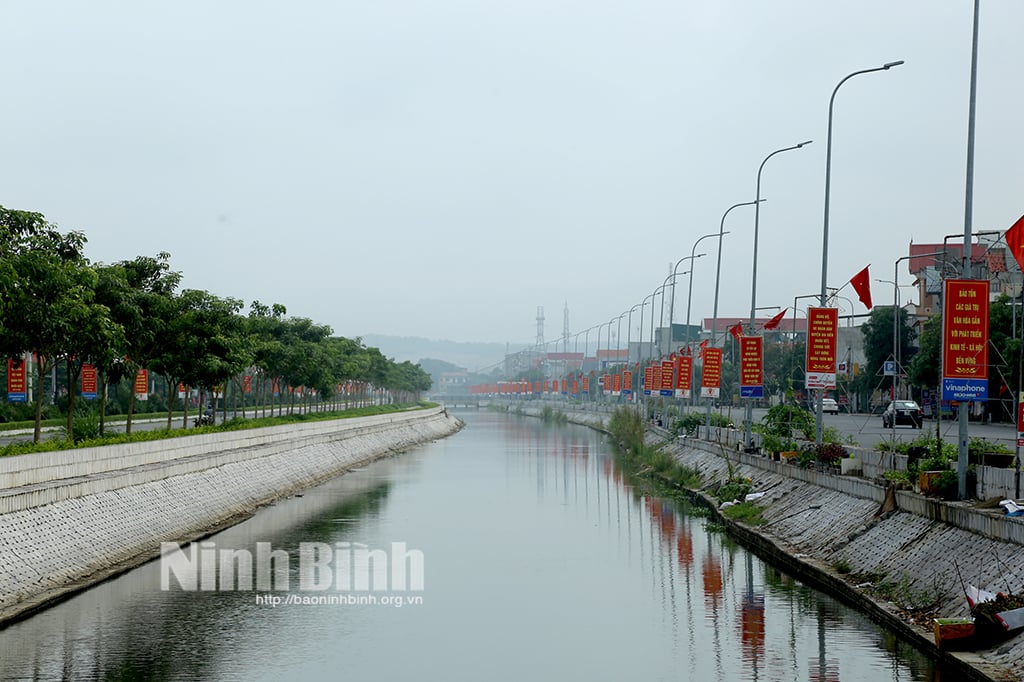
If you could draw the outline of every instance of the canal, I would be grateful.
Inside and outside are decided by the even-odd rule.
[[[258,543],[266,543],[285,557],[289,590],[190,590],[183,562],[173,571],[156,560],[0,631],[0,679],[151,680],[402,680],[680,680],[729,682],[763,680],[939,680],[941,674],[924,655],[849,608],[770,567],[716,530],[696,509],[647,496],[595,431],[513,415],[466,411],[464,431],[402,455],[377,462],[264,509],[245,522],[209,538],[201,547],[259,557]],[[360,571],[396,555],[395,542],[406,547],[405,574],[381,589],[339,591],[342,564],[349,566],[347,586],[359,586]],[[335,564],[317,573],[302,562],[304,547],[331,548]],[[178,554],[200,566],[193,544]],[[364,570],[369,587],[376,588],[374,571]],[[359,596],[354,604],[324,597]],[[229,587],[246,588],[239,576]]]

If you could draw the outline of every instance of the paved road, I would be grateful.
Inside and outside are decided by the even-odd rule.
[[[925,418],[922,430],[900,425],[894,428],[883,428],[881,415],[855,414],[841,413],[837,415],[824,415],[823,424],[837,429],[845,437],[850,435],[859,446],[873,448],[881,441],[910,442],[924,435],[933,437],[936,429],[936,421]],[[994,442],[998,442],[1014,450],[1016,439],[1015,426],[1008,424],[988,424],[977,422],[969,422],[969,438],[982,438]],[[942,439],[951,443],[956,443],[958,438],[958,422],[954,420],[943,420],[939,426]],[[744,416],[742,409],[734,409],[730,415],[734,423],[741,427]],[[755,424],[763,417],[767,410],[762,408],[753,410]]]

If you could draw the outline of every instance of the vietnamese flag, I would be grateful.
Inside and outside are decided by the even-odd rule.
[[[762,327],[766,330],[771,330],[777,328],[781,322],[789,308],[785,308],[776,315],[767,321]]]
[[[1024,270],[1024,216],[1021,216],[1007,231],[1004,236],[1008,247],[1020,267]]]
[[[860,300],[868,310],[872,308],[872,301],[870,287],[869,266],[865,266],[865,268],[856,274],[850,281]]]
[[[743,326],[741,322],[729,328],[729,333],[738,341],[743,335]]]

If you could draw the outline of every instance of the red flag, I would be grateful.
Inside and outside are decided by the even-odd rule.
[[[766,322],[762,327],[766,330],[771,330],[777,328],[781,322],[789,308],[785,308]]]
[[[872,308],[872,301],[870,287],[869,270],[869,266],[865,266],[865,268],[851,278],[850,282],[857,294],[860,300],[868,310]]]
[[[709,344],[709,339],[704,339],[706,340],[701,341],[699,345],[698,353],[698,357],[703,358],[704,350]]]
[[[741,322],[729,328],[729,333],[733,335],[737,342],[743,334],[743,326]]]
[[[1005,234],[1005,239],[1009,249],[1020,267],[1024,270],[1024,215],[1009,228]]]

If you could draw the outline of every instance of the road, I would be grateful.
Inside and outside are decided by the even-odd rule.
[[[837,429],[845,438],[849,435],[860,447],[875,448],[880,441],[910,442],[924,435],[934,437],[936,426],[935,420],[925,419],[922,430],[900,425],[894,428],[883,428],[881,416],[877,415],[840,413],[836,415],[824,415],[822,424]],[[983,438],[992,442],[997,442],[1014,450],[1016,441],[1016,433],[1015,426],[1008,424],[989,424],[978,422],[969,422],[969,438]],[[939,430],[944,441],[956,444],[958,437],[958,422],[954,420],[942,420]],[[743,423],[743,409],[733,409],[731,417],[738,427]],[[767,411],[766,409],[754,409],[754,423],[759,421]]]

